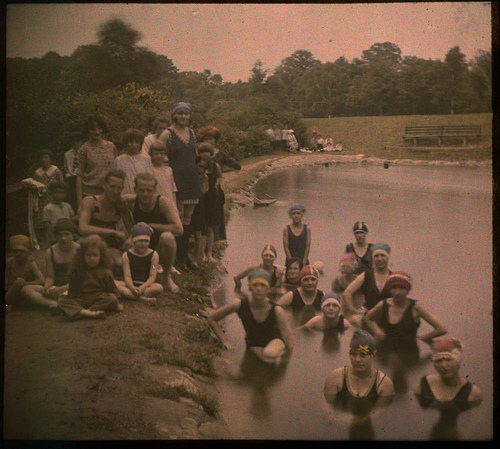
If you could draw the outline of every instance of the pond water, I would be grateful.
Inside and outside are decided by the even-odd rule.
[[[336,439],[427,440],[451,435],[460,439],[491,439],[493,434],[492,289],[492,171],[482,168],[407,166],[370,166],[342,164],[286,170],[267,177],[256,186],[257,197],[269,195],[279,200],[270,207],[234,210],[228,228],[228,244],[224,262],[228,270],[226,281],[214,298],[219,305],[234,298],[232,277],[247,266],[260,263],[260,251],[269,242],[278,249],[278,264],[285,264],[281,230],[288,222],[287,208],[293,203],[302,203],[308,209],[304,220],[312,229],[311,261],[324,261],[324,275],[319,278],[319,289],[327,292],[338,269],[338,261],[347,243],[353,241],[352,224],[360,218],[368,223],[368,242],[386,241],[391,247],[390,269],[407,271],[413,276],[414,286],[411,295],[448,326],[449,334],[463,341],[465,348],[461,373],[480,387],[484,398],[480,407],[462,413],[450,425],[436,410],[422,410],[411,393],[411,387],[424,375],[435,371],[427,358],[429,347],[420,343],[421,363],[396,373],[376,359],[376,366],[395,380],[396,395],[391,406],[365,426],[358,427],[351,420],[335,421],[326,410],[323,401],[324,380],[333,369],[349,364],[348,349],[352,329],[337,338],[326,338],[321,334],[294,333],[295,348],[287,364],[278,369],[265,366],[245,353],[244,332],[238,317],[232,314],[223,321],[225,329],[236,350],[224,353],[236,367],[248,374],[238,379],[222,375],[218,381],[223,416],[236,439]],[[418,332],[428,332],[429,326],[423,322]],[[294,327],[297,320],[288,312]]]

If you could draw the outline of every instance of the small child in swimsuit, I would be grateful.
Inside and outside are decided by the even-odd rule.
[[[157,269],[159,262],[159,253],[148,247],[154,230],[146,223],[140,222],[133,226],[131,232],[133,248],[125,252],[122,257],[124,277],[124,281],[115,281],[119,292],[122,298],[142,301],[152,304],[156,304],[156,298],[163,293],[163,289],[162,285],[156,282],[157,273]]]
[[[9,244],[12,256],[6,260],[5,275],[5,290],[6,310],[9,311],[12,306],[19,305],[25,299],[22,290],[29,285],[43,285],[45,280],[36,262],[30,257],[30,238],[24,235],[15,235],[10,237]]]
[[[311,244],[311,231],[307,224],[303,224],[302,220],[306,210],[304,206],[298,204],[290,207],[289,210],[289,215],[292,221],[291,225],[286,226],[283,231],[283,245],[287,260],[293,257],[301,259],[304,265],[309,265],[309,255]]]

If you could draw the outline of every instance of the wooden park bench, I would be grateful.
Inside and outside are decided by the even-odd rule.
[[[405,127],[405,134],[402,138],[406,141],[411,139],[416,146],[419,138],[420,139],[438,138],[438,144],[441,146],[443,142],[443,138],[463,138],[463,145],[468,145],[469,139],[474,138],[479,139],[481,135],[481,125],[458,125],[454,126],[409,126]]]

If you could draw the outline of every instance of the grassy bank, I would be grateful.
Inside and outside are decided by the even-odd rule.
[[[487,160],[492,158],[492,113],[482,114],[446,115],[412,116],[364,117],[338,117],[326,119],[303,119],[309,132],[315,127],[323,137],[330,135],[335,143],[341,142],[343,146],[342,154],[364,154],[368,157],[376,157],[386,159],[406,159],[460,161],[467,160]],[[482,125],[481,143],[465,148],[458,146],[440,149],[434,145],[430,151],[416,151],[404,146],[403,138],[405,126],[424,126],[428,125]],[[425,150],[426,146],[420,149]]]

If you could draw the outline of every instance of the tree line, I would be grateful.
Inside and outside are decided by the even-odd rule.
[[[387,42],[374,44],[351,62],[342,57],[333,62],[322,63],[307,50],[299,50],[283,60],[273,71],[264,68],[260,60],[253,65],[247,81],[225,82],[220,74],[212,74],[210,70],[181,72],[167,56],[159,55],[140,45],[142,34],[120,19],[111,19],[98,26],[96,44],[79,46],[70,56],[61,56],[52,51],[39,58],[7,58],[6,73],[7,177],[16,180],[29,175],[37,165],[37,151],[49,147],[59,158],[68,148],[67,133],[79,129],[85,116],[97,114],[103,116],[109,125],[111,139],[119,144],[121,134],[126,128],[133,127],[146,131],[147,118],[158,113],[169,115],[170,106],[179,100],[193,103],[193,128],[213,124],[221,130],[220,147],[237,157],[261,154],[269,150],[266,128],[293,128],[300,144],[307,145],[307,136],[301,117],[421,114],[454,114],[474,112],[491,112],[491,52],[481,51],[469,62],[458,47],[450,48],[443,61],[402,55],[401,49],[395,44]]]

